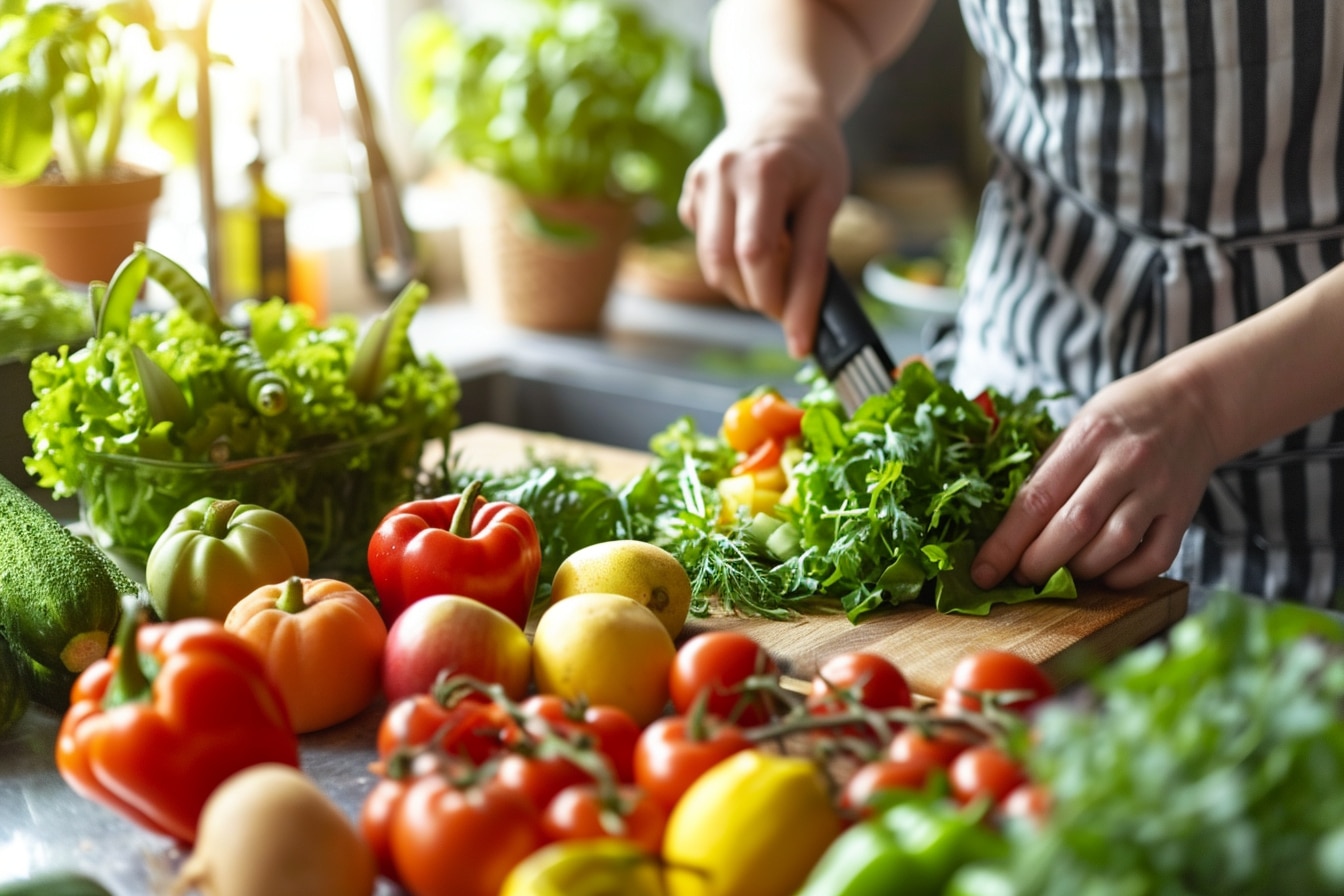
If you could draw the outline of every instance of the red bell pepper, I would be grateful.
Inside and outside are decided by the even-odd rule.
[[[430,595],[453,594],[472,598],[499,610],[521,627],[525,626],[531,607],[543,557],[533,517],[522,507],[508,502],[487,502],[480,495],[481,481],[474,481],[459,495],[407,502],[391,510],[380,523],[369,542],[368,557],[369,571],[379,596],[382,614],[389,627],[410,604]]]
[[[113,649],[81,674],[72,687],[71,702],[58,731],[55,759],[60,774],[79,795],[104,804],[151,830],[192,844],[198,819],[205,801],[220,783],[236,772],[258,763],[273,762],[299,767],[298,741],[290,726],[282,696],[268,678],[260,656],[243,640],[210,618],[195,618],[173,623],[141,625],[142,609],[131,599],[127,602]]]

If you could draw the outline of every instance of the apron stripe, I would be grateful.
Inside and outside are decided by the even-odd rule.
[[[1107,207],[1114,207],[1119,192],[1118,175],[1119,164],[1118,151],[1121,141],[1120,125],[1121,109],[1121,91],[1117,77],[1115,31],[1112,6],[1108,3],[1099,3],[1096,9],[1097,41],[1101,59],[1101,79],[1103,94],[1102,98],[1099,197],[1102,204]]]
[[[1297,0],[1294,6],[1292,43],[1293,83],[1290,127],[1286,145],[1283,169],[1286,225],[1290,230],[1304,230],[1314,225],[1311,189],[1311,152],[1322,82],[1325,26],[1323,0]]]
[[[1163,70],[1165,54],[1161,7],[1157,4],[1139,3],[1140,26],[1139,37],[1142,81],[1146,116],[1142,168],[1143,189],[1140,223],[1147,232],[1161,232],[1165,199],[1165,186],[1163,180],[1165,161],[1165,143],[1162,126],[1166,113],[1161,75]]]
[[[1187,204],[1184,220],[1195,223],[1207,220],[1211,204],[1212,182],[1216,161],[1216,90],[1212,11],[1207,0],[1188,0],[1186,7],[1189,66],[1188,128],[1186,136],[1189,152],[1186,170],[1178,174],[1188,179]]]
[[[1242,78],[1240,90],[1240,171],[1234,194],[1235,235],[1260,233],[1260,173],[1266,150],[1267,106],[1266,92],[1270,79]],[[1243,71],[1268,71],[1268,14],[1263,5],[1264,0],[1244,0],[1238,4],[1238,32],[1240,40],[1240,64]]]
[[[1064,171],[1063,175],[1065,183],[1076,189],[1081,186],[1078,136],[1081,100],[1081,86],[1077,77],[1079,69],[1079,52],[1077,39],[1072,29],[1064,28],[1062,38],[1063,66],[1060,74],[1066,83],[1061,154]],[[1064,22],[1071,20],[1073,13],[1072,3],[1065,0],[1063,11]]]

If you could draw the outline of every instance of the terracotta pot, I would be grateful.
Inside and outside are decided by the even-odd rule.
[[[42,257],[48,269],[64,280],[80,283],[109,279],[123,260],[133,251],[135,243],[147,239],[152,205],[162,192],[163,174],[121,165],[113,179],[81,183],[45,180],[18,186],[0,187],[0,247],[20,249]]]
[[[463,176],[464,217],[461,238],[463,278],[470,298],[506,321],[527,328],[552,331],[586,331],[598,329],[624,245],[633,230],[634,216],[631,205],[609,200],[533,198],[492,177],[473,172]]]

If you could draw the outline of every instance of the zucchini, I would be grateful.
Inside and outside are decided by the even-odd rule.
[[[14,649],[48,668],[77,674],[105,654],[120,617],[122,595],[139,595],[140,589],[98,548],[73,533],[10,481],[0,475],[0,629]]]
[[[0,896],[112,896],[109,890],[96,880],[83,874],[72,872],[51,872],[29,879],[0,884]]]
[[[70,706],[70,693],[78,674],[65,669],[52,669],[11,648],[17,665],[20,679],[30,700],[49,709],[63,713]]]
[[[28,691],[22,678],[18,659],[14,655],[6,640],[0,635],[0,734],[14,725],[26,712],[29,702]]]

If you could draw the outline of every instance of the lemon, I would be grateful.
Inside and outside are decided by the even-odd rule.
[[[663,896],[664,890],[658,857],[649,854],[633,843],[615,837],[595,840],[572,840],[553,843],[533,853],[512,869],[501,890],[502,896],[551,896],[558,893],[567,896],[608,896],[615,893],[624,896]]]
[[[552,582],[551,601],[557,601],[579,594],[602,592],[624,595],[648,607],[662,623],[673,639],[680,634],[688,615],[691,599],[691,584],[686,570],[677,558],[659,546],[636,540],[612,540],[587,546],[572,553],[558,567]]]
[[[574,594],[549,606],[538,621],[532,643],[533,675],[538,691],[571,700],[585,699],[589,704],[613,705],[627,712],[643,727],[662,714],[668,701],[669,673],[676,649],[670,634],[652,610],[633,599],[620,594],[600,593]]]

